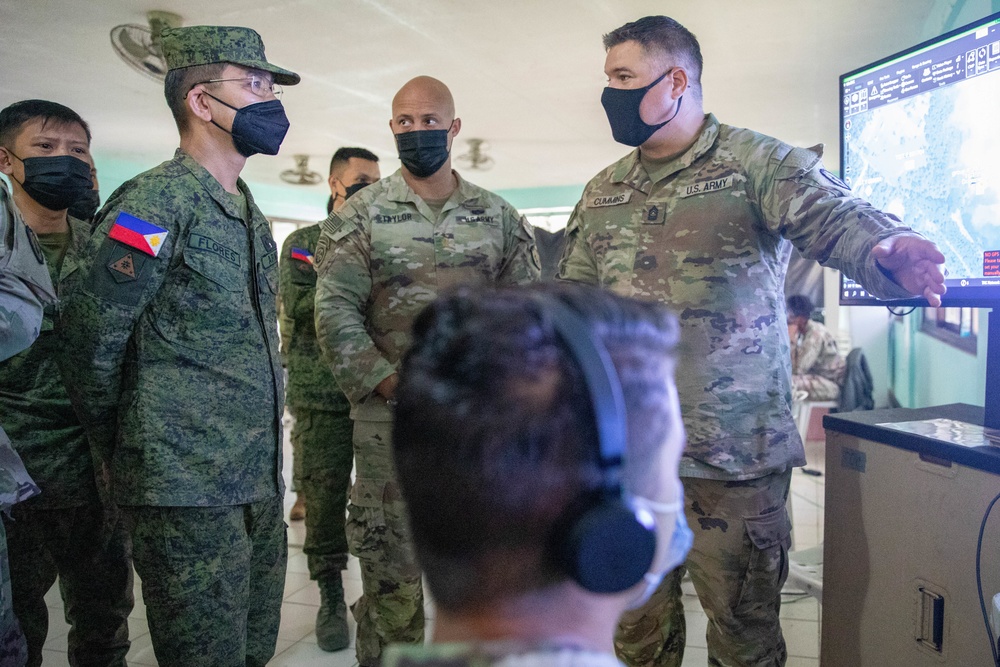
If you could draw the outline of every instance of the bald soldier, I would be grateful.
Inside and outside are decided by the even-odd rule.
[[[681,464],[687,515],[696,537],[685,567],[675,569],[645,606],[624,615],[616,643],[619,654],[630,667],[680,666],[685,642],[680,583],[687,568],[707,615],[709,665],[784,665],[787,653],[779,622],[780,592],[786,577],[790,524],[785,508],[792,467],[805,465],[803,447],[791,416],[791,373],[783,291],[784,276],[792,243],[806,257],[844,271],[882,299],[920,295],[937,305],[944,290],[941,253],[931,243],[851,194],[842,181],[823,168],[820,147],[801,149],[746,129],[725,125],[703,111],[701,84],[702,56],[695,36],[668,16],[650,16],[622,26],[605,36],[607,87],[601,96],[615,140],[637,148],[590,180],[567,225],[567,246],[559,270],[559,278],[605,286],[620,294],[664,303],[679,315],[685,354],[680,356],[676,379],[689,442]]]
[[[539,279],[539,266],[531,227],[507,201],[468,182],[451,169],[450,148],[461,127],[449,89],[439,80],[421,75],[405,84],[394,97],[389,127],[395,136],[402,169],[352,196],[343,207],[325,219],[315,256],[317,274],[316,324],[319,343],[339,385],[351,401],[356,477],[349,502],[347,531],[350,549],[361,562],[363,595],[351,608],[358,625],[356,649],[360,666],[371,667],[378,662],[384,646],[392,642],[417,643],[423,641],[424,615],[420,572],[416,564],[391,455],[391,423],[398,364],[410,343],[410,327],[416,315],[443,289],[459,285],[503,285],[528,283]]]

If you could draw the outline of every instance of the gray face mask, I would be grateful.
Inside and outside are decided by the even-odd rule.
[[[667,556],[661,568],[655,571],[647,572],[644,576],[645,585],[641,592],[628,606],[629,610],[636,609],[646,603],[662,582],[665,576],[685,561],[693,543],[693,533],[687,523],[684,511],[683,501],[678,501],[674,503],[662,503],[639,497],[634,497],[633,501],[640,511],[644,510],[652,514],[662,515],[671,513],[675,514],[675,523]]]

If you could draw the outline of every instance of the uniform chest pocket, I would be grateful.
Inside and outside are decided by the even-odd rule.
[[[484,213],[473,215],[462,215],[440,236],[441,252],[438,258],[438,268],[449,268],[474,271],[489,279],[494,279],[504,256],[504,231],[501,225],[501,213],[488,210]]]
[[[157,328],[164,337],[183,346],[195,349],[208,349],[238,336],[250,327],[252,318],[246,279],[242,267],[216,254],[187,248],[184,253],[177,288],[168,302],[158,304],[156,322]]]

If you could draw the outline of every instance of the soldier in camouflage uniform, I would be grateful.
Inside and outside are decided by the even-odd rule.
[[[42,324],[45,306],[55,301],[55,294],[42,252],[32,232],[24,223],[8,192],[5,181],[0,178],[0,363],[21,352],[37,338]],[[26,664],[28,655],[26,640],[13,610],[11,582],[4,521],[0,521],[0,664],[21,667]],[[7,518],[13,505],[38,494],[39,490],[28,474],[4,431],[0,427],[0,511]]]
[[[346,505],[353,462],[352,429],[349,401],[337,385],[328,365],[322,360],[316,336],[314,311],[317,275],[312,261],[320,234],[319,223],[296,230],[288,236],[282,247],[280,263],[280,302],[288,320],[289,337],[285,355],[288,371],[287,405],[294,419],[291,434],[294,458],[301,467],[298,478],[300,496],[307,499],[305,551],[311,578],[318,582],[321,598],[316,624],[317,644],[325,651],[335,651],[348,647],[349,639],[341,571],[347,567],[348,549],[345,527]],[[340,148],[333,156],[329,178],[334,210],[341,210],[348,196],[380,178],[376,155],[364,148]]]
[[[68,655],[73,664],[113,666],[124,665],[129,646],[127,618],[133,606],[132,571],[127,538],[119,517],[101,502],[86,434],[74,411],[62,379],[59,356],[66,343],[61,318],[62,307],[81,274],[91,225],[66,214],[70,204],[91,189],[90,129],[79,115],[63,105],[43,100],[25,100],[0,110],[0,169],[13,180],[13,200],[37,238],[60,302],[46,308],[41,333],[33,346],[0,364],[0,422],[41,490],[41,496],[14,508],[6,523],[14,608],[27,640],[29,665],[40,665],[50,617],[44,596],[58,578],[69,624]]]
[[[361,667],[375,666],[385,644],[392,642],[419,643],[423,638],[424,618],[420,571],[414,560],[406,524],[405,505],[400,497],[391,458],[391,402],[397,378],[396,367],[408,344],[413,317],[442,289],[465,284],[518,284],[538,280],[539,267],[530,225],[508,202],[462,179],[451,167],[450,147],[460,128],[450,91],[438,80],[420,76],[406,84],[394,97],[390,125],[396,136],[403,169],[354,195],[341,210],[325,219],[315,256],[317,273],[316,324],[320,345],[352,406],[356,474],[348,509],[348,538],[351,552],[360,559],[364,594],[351,608],[358,624],[356,651]]]
[[[413,344],[403,361],[395,418],[394,457],[418,556],[437,607],[432,645],[392,647],[386,651],[383,667],[423,666],[484,667],[499,664],[522,667],[569,666],[620,667],[612,648],[619,614],[655,588],[655,582],[683,560],[692,538],[684,522],[677,465],[683,448],[683,432],[673,377],[677,319],[660,306],[624,298],[589,286],[552,284],[525,289],[467,290],[436,300],[416,320]],[[621,569],[600,558],[591,572],[606,585],[585,587],[566,564],[565,552],[580,524],[617,501],[617,507],[649,508],[657,555]],[[591,388],[581,370],[589,359],[566,342],[564,330],[570,327],[591,338],[595,356],[603,351],[609,360],[608,384],[621,387],[621,414],[604,422],[624,424],[622,464],[608,462],[607,450],[616,446],[596,443],[593,403],[606,401],[588,395]],[[616,566],[635,557],[636,539],[626,546],[605,544]],[[634,568],[628,580],[609,585],[618,570]]]
[[[814,306],[808,298],[802,295],[794,295],[787,298],[787,321],[791,345],[792,367],[792,385],[794,390],[807,392],[807,400],[816,401],[828,401],[838,399],[844,380],[846,367],[844,358],[840,355],[835,337],[824,325],[811,319]]]
[[[791,415],[790,359],[782,289],[791,241],[803,255],[844,271],[884,299],[921,294],[936,304],[944,290],[940,251],[890,216],[853,197],[844,183],[821,167],[821,148],[800,149],[751,131],[724,125],[702,110],[700,83],[702,60],[696,37],[675,21],[663,16],[644,18],[605,35],[607,87],[602,98],[616,140],[639,148],[601,172],[587,186],[567,226],[567,246],[558,272],[561,279],[602,285],[620,294],[662,302],[680,315],[684,350],[676,376],[689,443],[680,469],[685,481],[688,518],[695,531],[695,545],[686,563],[707,616],[710,665],[784,665],[786,651],[778,619],[780,591],[786,577],[790,527],[785,507],[792,467],[804,465],[803,449]],[[684,641],[683,611],[680,600],[681,567],[644,608],[624,615],[617,644],[620,656],[632,667],[681,664]]]
[[[110,474],[112,498],[123,508],[132,536],[135,571],[140,575],[154,651],[160,666],[262,666],[273,656],[279,622],[287,552],[282,502],[281,422],[284,390],[276,324],[278,253],[267,222],[239,175],[248,157],[256,153],[275,154],[289,126],[273,84],[296,84],[299,76],[266,62],[260,36],[249,28],[197,26],[162,31],[162,49],[169,68],[164,92],[181,134],[174,158],[122,184],[102,209],[90,249],[94,262],[67,310],[68,351],[74,361],[66,381],[87,428],[96,459]]]

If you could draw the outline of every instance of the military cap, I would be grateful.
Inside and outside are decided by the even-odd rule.
[[[301,80],[298,74],[272,65],[265,59],[263,42],[259,34],[250,28],[230,26],[191,26],[178,28],[165,28],[161,33],[161,48],[169,70],[216,63],[230,63],[273,73],[275,83],[282,85],[295,85]]]

